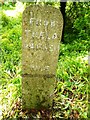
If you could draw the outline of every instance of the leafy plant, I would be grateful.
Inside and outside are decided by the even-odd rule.
[[[76,3],[77,9],[73,8],[71,12],[69,12],[72,6],[72,3],[68,3],[67,10],[67,18],[68,16],[67,22],[69,22],[68,26],[66,27],[65,38],[66,43],[64,44],[61,43],[60,47],[60,51],[58,63],[57,68],[57,85],[55,90],[53,111],[53,118],[66,119],[85,119],[87,118],[88,98],[87,96],[88,92],[88,60],[87,58],[89,46],[89,38],[90,40],[89,30],[90,26],[89,21],[89,13],[88,6],[86,6],[90,3]],[[42,116],[42,113],[48,115],[46,111],[38,111],[33,115],[32,112],[30,113],[27,111],[22,111],[21,98],[22,98],[21,91],[21,83],[22,79],[21,74],[21,44],[21,18],[22,20],[21,14],[19,17],[11,18],[13,17],[8,17],[2,10],[0,13],[2,16],[1,21],[2,19],[2,28],[0,32],[2,39],[0,42],[1,47],[0,50],[0,66],[1,70],[0,70],[2,82],[2,92],[1,99],[3,116],[1,117],[4,119],[17,118],[21,117],[22,118],[27,118],[31,116],[33,117],[34,116],[38,118]],[[73,31],[69,31],[72,25]],[[8,8],[9,10],[10,6],[7,5],[6,9]],[[2,8],[5,10],[5,4]],[[57,4],[53,4],[53,6],[55,5]],[[83,6],[83,10],[82,8],[81,6]],[[78,19],[77,17],[78,14]]]

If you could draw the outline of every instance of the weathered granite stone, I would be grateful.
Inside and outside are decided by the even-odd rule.
[[[56,71],[58,59],[60,42],[61,38],[63,22],[62,16],[59,10],[50,6],[45,6],[33,5],[26,8],[23,14],[22,31],[22,100],[23,108],[34,109],[48,108],[48,107],[52,106],[52,99],[56,81],[55,78]]]

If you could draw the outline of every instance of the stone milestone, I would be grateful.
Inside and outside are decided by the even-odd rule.
[[[22,30],[22,102],[23,108],[32,109],[37,109],[48,108],[52,106],[52,100],[55,87],[56,83],[56,79],[55,78],[57,65],[58,59],[60,42],[62,33],[63,21],[62,16],[59,10],[53,7],[49,6],[32,5],[28,7],[27,7],[23,13]]]

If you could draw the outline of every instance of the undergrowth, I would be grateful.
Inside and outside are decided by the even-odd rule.
[[[60,46],[60,51],[58,63],[57,67],[57,71],[56,75],[57,79],[57,86],[55,90],[54,104],[53,109],[54,110],[53,117],[58,118],[68,118],[72,119],[77,118],[77,119],[82,118],[87,118],[88,100],[88,96],[87,98],[88,92],[88,57],[89,41],[90,37],[87,33],[87,37],[85,37],[85,32],[83,37],[81,30],[78,35],[78,36],[75,37],[75,31],[72,33],[65,33],[65,39],[66,43],[61,43]],[[7,16],[2,10],[0,13],[2,16],[1,20],[2,22],[2,28],[0,32],[2,39],[0,42],[1,47],[0,50],[1,51],[0,56],[0,63],[1,71],[0,69],[2,79],[1,84],[2,82],[2,87],[0,87],[2,92],[0,100],[1,102],[2,115],[1,119],[12,118],[17,118],[21,117],[24,118],[28,118],[28,112],[26,111],[22,112],[21,101],[22,96],[21,91],[21,79],[22,81],[21,72],[22,72],[21,67],[21,53],[22,55],[21,48],[21,35],[22,31],[21,25],[22,17],[20,14],[19,16],[14,18],[12,17]],[[37,117],[40,117],[41,113],[37,111]],[[76,24],[78,20],[75,23],[74,28]]]

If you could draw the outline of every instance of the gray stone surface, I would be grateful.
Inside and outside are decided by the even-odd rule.
[[[62,16],[59,10],[50,6],[45,6],[33,5],[26,8],[23,14],[22,31],[22,100],[23,108],[34,109],[48,108],[48,107],[52,106],[52,99],[56,81],[55,78],[57,65],[58,59],[60,42],[62,31],[63,21]]]

